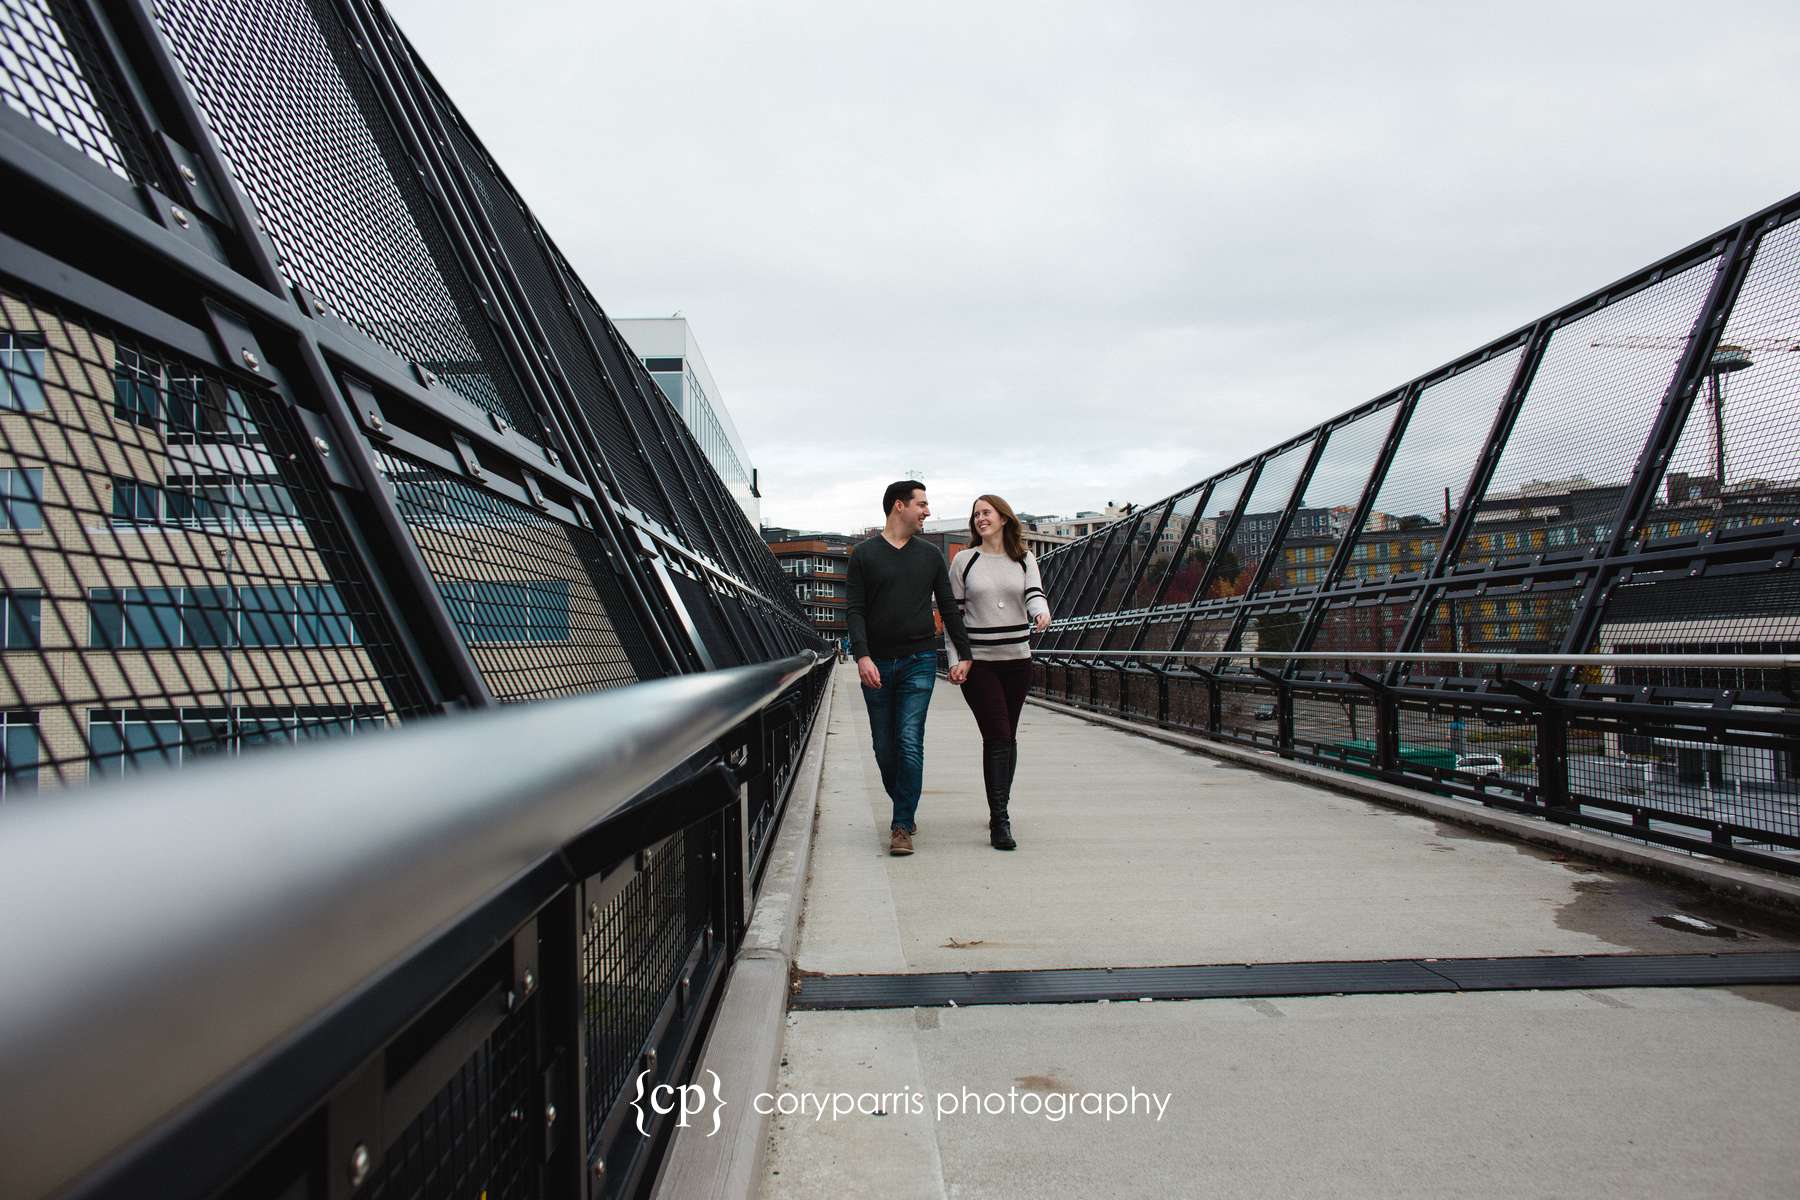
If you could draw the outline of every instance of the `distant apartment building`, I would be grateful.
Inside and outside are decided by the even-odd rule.
[[[1074,539],[1040,531],[1030,524],[1021,515],[1021,536],[1026,549],[1037,555],[1040,559],[1046,554],[1057,547],[1067,544]]]
[[[615,325],[690,428],[695,439],[754,528],[761,525],[759,482],[757,472],[723,401],[722,394],[709,369],[688,321],[682,317],[662,318],[630,318],[614,320]]]
[[[1102,512],[1084,510],[1071,517],[1060,516],[1032,517],[1031,521],[1035,532],[1067,540],[1079,539],[1112,524],[1135,511],[1134,505],[1116,506],[1110,499]]]
[[[770,528],[763,531],[766,542],[786,575],[792,580],[796,595],[805,607],[808,618],[819,631],[829,637],[838,638],[847,634],[847,573],[849,552],[856,540],[841,534],[798,531],[784,528]]]

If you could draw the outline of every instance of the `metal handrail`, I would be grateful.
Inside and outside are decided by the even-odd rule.
[[[774,700],[824,659],[808,651],[777,662],[677,677],[577,698],[447,717],[375,736],[197,766],[79,792],[49,792],[0,810],[0,1080],[0,1195],[34,1195],[57,1190],[293,1037],[336,1005],[372,983]]]
[[[1419,662],[1462,662],[1507,665],[1584,666],[1725,667],[1800,670],[1800,655],[1768,654],[1512,654],[1446,651],[1422,652],[1326,651],[1166,651],[1162,650],[1122,651],[1066,649],[1033,649],[1034,657],[1047,658],[1205,659]]]

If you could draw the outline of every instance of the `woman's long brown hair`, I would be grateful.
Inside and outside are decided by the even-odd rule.
[[[1026,552],[1023,541],[1021,525],[1012,507],[1001,497],[991,494],[978,496],[971,509],[970,530],[974,545],[979,547],[982,540],[974,525],[973,510],[984,501],[991,505],[1003,521],[1002,532],[1003,547],[1012,561],[1023,562]]]

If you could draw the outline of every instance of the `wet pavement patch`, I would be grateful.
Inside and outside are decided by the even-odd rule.
[[[1698,936],[1734,940],[1754,936],[1727,925],[1718,924],[1680,913],[1655,916],[1653,923],[1665,928],[1694,934]]]

